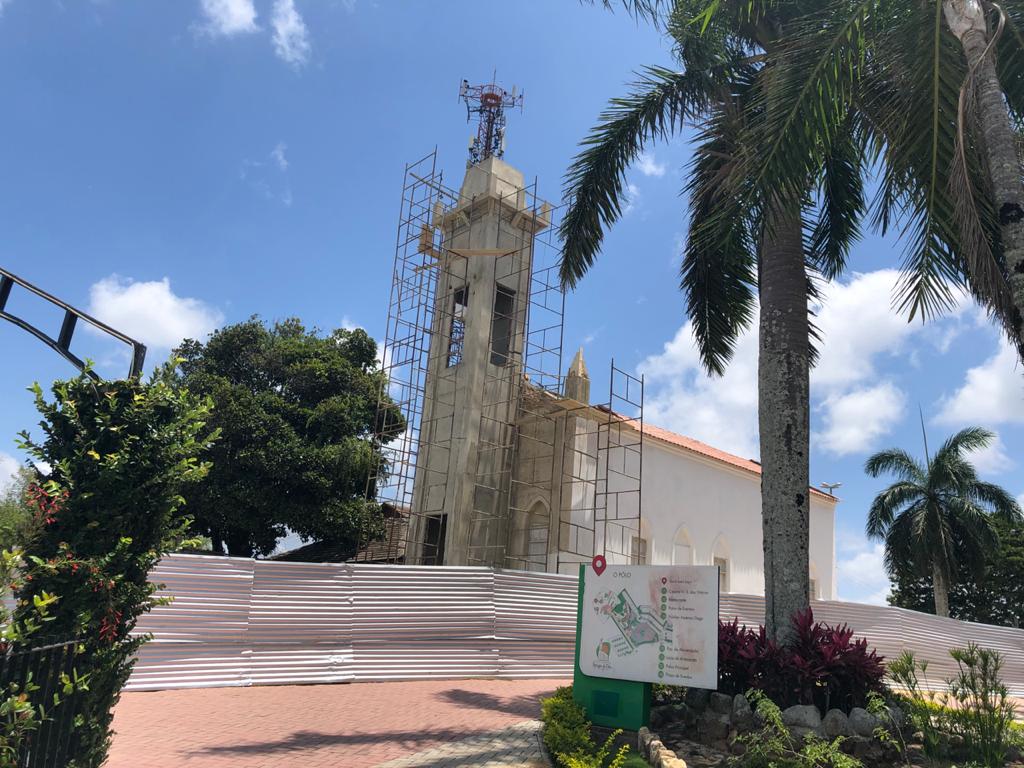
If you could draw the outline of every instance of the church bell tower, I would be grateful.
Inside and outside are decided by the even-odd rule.
[[[422,419],[420,426],[406,562],[413,564],[502,566],[508,535],[509,500],[518,403],[524,376],[523,367],[535,236],[550,225],[551,209],[525,187],[523,174],[503,160],[505,108],[522,104],[522,95],[510,94],[496,85],[471,86],[464,80],[460,94],[479,121],[462,185],[448,205],[437,204],[423,242],[429,242],[437,279],[430,334]]]

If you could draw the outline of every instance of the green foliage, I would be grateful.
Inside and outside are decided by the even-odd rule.
[[[949,592],[950,616],[961,620],[1012,627],[1024,627],[1024,523],[1006,521],[999,517],[993,517],[991,521],[998,538],[998,544],[986,559],[980,575],[967,568],[958,568],[952,575],[952,582]],[[922,577],[916,570],[901,563],[891,575],[892,585],[889,604],[926,613],[934,613],[934,591],[930,577]]]
[[[292,319],[268,327],[255,318],[217,330],[205,343],[188,339],[174,354],[181,366],[163,375],[176,386],[212,398],[215,408],[210,420],[222,433],[209,455],[214,465],[206,477],[184,493],[196,532],[211,538],[214,551],[240,556],[269,555],[288,528],[306,540],[333,542],[355,550],[361,530],[370,537],[384,532],[380,505],[366,499],[367,478],[380,461],[379,446],[370,438],[382,428],[389,440],[404,432],[405,422],[396,406],[378,418],[378,397],[382,394],[383,375],[378,368],[376,343],[362,330],[337,330],[323,337]]]
[[[0,768],[15,768],[21,764],[22,750],[26,740],[56,708],[60,706],[69,694],[87,689],[87,676],[61,674],[60,689],[54,692],[51,699],[42,701],[37,694],[41,687],[30,677],[23,686],[13,681],[5,687],[0,686]],[[4,653],[27,646],[52,619],[50,611],[59,598],[44,591],[32,595],[16,621],[4,603],[0,603],[0,653]],[[24,566],[20,552],[5,549],[0,552],[0,583],[10,584]]]
[[[891,574],[907,568],[923,577],[931,576],[937,595],[937,612],[944,613],[942,606],[948,602],[948,586],[959,569],[980,573],[999,540],[992,520],[997,516],[1010,523],[1021,523],[1021,510],[1014,497],[1001,487],[981,480],[967,457],[970,452],[987,447],[995,436],[988,430],[972,427],[964,429],[947,439],[934,454],[921,463],[901,449],[889,449],[876,453],[867,460],[864,470],[873,477],[885,474],[894,475],[897,481],[876,496],[869,510],[866,528],[868,537],[885,541],[885,564]]]
[[[613,755],[614,741],[621,734],[621,730],[613,732],[599,749],[594,743],[591,734],[591,724],[587,721],[584,709],[573,699],[571,686],[557,688],[552,697],[541,700],[541,718],[544,724],[543,739],[545,746],[561,768],[627,768],[629,747],[624,745]]]
[[[12,481],[0,496],[0,548],[13,549],[21,545],[30,534],[33,527],[33,516],[28,497],[30,487],[37,477],[35,470],[27,467],[21,467],[14,476]]]
[[[862,768],[862,763],[854,757],[847,755],[841,751],[843,736],[830,741],[809,734],[798,744],[783,723],[781,709],[761,691],[752,689],[746,694],[762,724],[760,729],[737,737],[737,741],[744,746],[744,754],[730,759],[731,765],[741,768]]]
[[[912,651],[906,650],[888,664],[887,671],[894,685],[904,691],[903,704],[912,727],[923,734],[923,746],[926,755],[934,759],[944,754],[946,749],[946,739],[942,729],[943,708],[937,701],[937,697],[927,678],[928,661],[918,660]]]
[[[999,651],[981,648],[970,642],[967,647],[949,651],[959,667],[957,676],[949,681],[949,693],[956,705],[951,711],[950,718],[955,731],[962,735],[973,759],[991,768],[1002,766],[1008,742],[1009,726],[1014,720],[1015,708],[1001,679],[1003,660]]]
[[[159,380],[149,385],[136,381],[95,382],[84,375],[74,380],[57,382],[52,386],[53,401],[47,400],[38,384],[33,389],[44,437],[39,441],[22,432],[22,445],[36,461],[52,468],[46,480],[35,486],[34,506],[40,527],[26,547],[23,580],[15,585],[15,621],[26,622],[35,614],[35,596],[46,593],[61,595],[49,613],[48,633],[59,638],[80,638],[90,686],[78,699],[76,767],[94,768],[104,761],[109,744],[112,710],[134,663],[134,654],[147,638],[129,636],[139,616],[161,602],[147,576],[160,557],[183,540],[185,526],[182,491],[205,474],[209,467],[199,459],[214,436],[207,425],[211,404]]]

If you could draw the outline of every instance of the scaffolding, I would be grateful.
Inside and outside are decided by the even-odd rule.
[[[382,376],[375,443],[382,457],[368,480],[367,497],[381,502],[385,519],[365,527],[355,561],[437,565],[451,562],[540,571],[568,570],[600,553],[613,562],[641,561],[640,494],[643,434],[643,381],[612,365],[607,403],[595,406],[563,398],[562,358],[564,297],[559,276],[558,209],[541,200],[534,183],[470,198],[444,184],[434,151],[405,169],[387,326],[382,355]],[[467,318],[482,308],[470,301],[487,305],[489,324],[486,347],[488,358],[466,368]],[[485,264],[494,274],[488,293],[470,296],[471,280]]]
[[[596,554],[603,554],[609,564],[645,564],[649,555],[641,524],[644,427],[643,404],[644,380],[618,368],[613,359],[610,366],[608,401],[596,405],[576,404],[567,411],[561,502],[559,513],[558,556],[557,571],[573,574],[580,563],[589,563]]]

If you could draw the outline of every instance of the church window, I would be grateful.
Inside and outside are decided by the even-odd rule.
[[[496,288],[491,328],[491,343],[490,362],[494,365],[503,366],[507,364],[511,347],[515,296],[515,291],[499,284]]]
[[[630,553],[631,559],[631,564],[638,565],[646,565],[648,562],[648,540],[639,536],[634,536],[631,540],[631,549]]]
[[[717,556],[713,558],[713,565],[717,566],[719,570],[719,589],[720,593],[725,593],[729,591],[729,568],[728,559]]]
[[[452,367],[461,362],[465,335],[465,316],[468,305],[468,292],[466,286],[456,288],[453,295],[449,336],[449,347],[447,359],[447,367]]]

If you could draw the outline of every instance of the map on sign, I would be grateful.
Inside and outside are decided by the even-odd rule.
[[[579,661],[581,672],[591,676],[708,688],[717,688],[718,571],[715,566],[610,566],[600,574],[587,567],[585,575]]]

